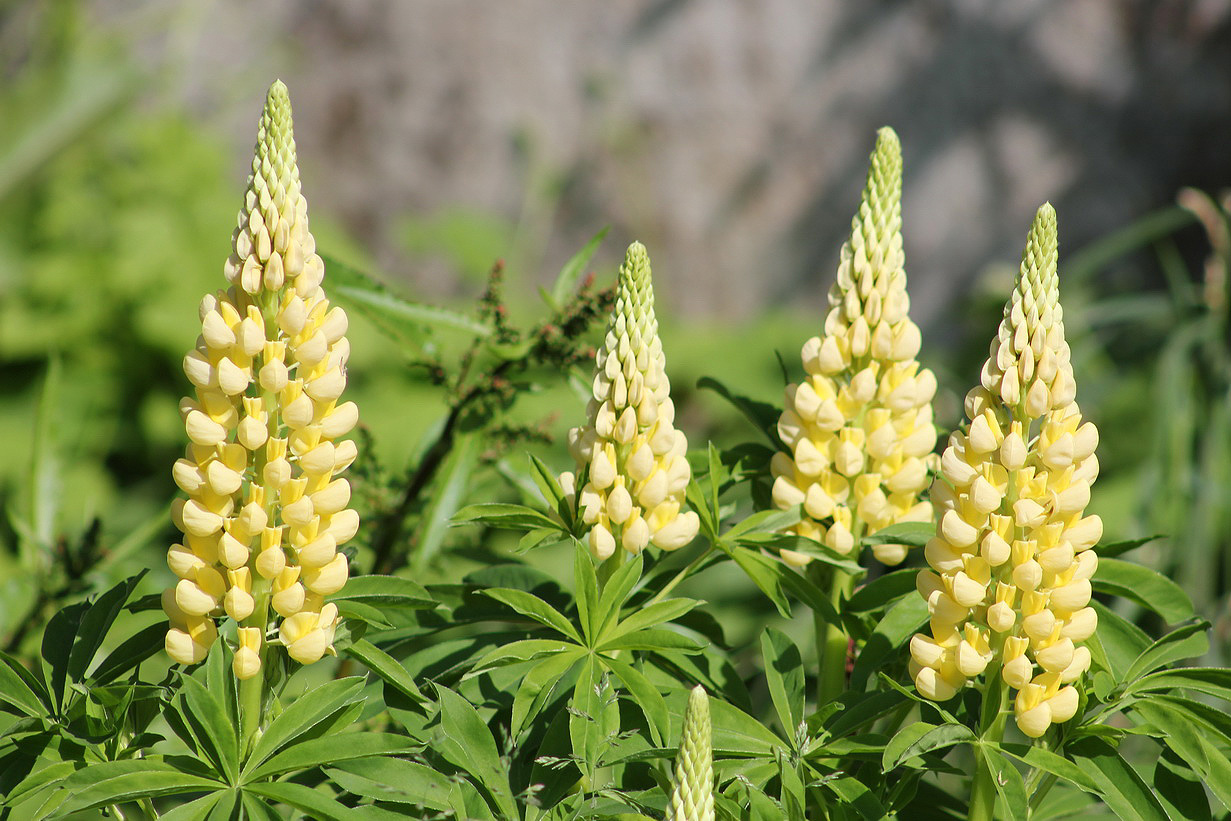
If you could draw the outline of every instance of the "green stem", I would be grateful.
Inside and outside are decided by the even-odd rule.
[[[820,613],[814,613],[814,626],[816,631],[819,665],[817,707],[822,706],[837,698],[846,690],[846,666],[849,644],[849,638],[840,623],[828,623]],[[826,567],[814,561],[808,569],[818,587],[829,586],[829,598],[837,612],[840,608],[842,599],[850,594],[852,577],[836,569]]]
[[[1039,807],[1051,788],[1058,781],[1058,776],[1052,773],[1046,773],[1044,777],[1029,798],[1028,808],[1032,812]]]
[[[250,752],[260,735],[267,662],[266,644],[264,637],[269,621],[270,587],[269,582],[254,572],[253,587],[253,594],[255,601],[254,611],[244,622],[243,626],[261,628],[262,640],[260,649],[261,665],[257,674],[239,683],[240,733],[241,744],[240,748],[241,760]]]
[[[985,684],[980,722],[980,742],[999,744],[1003,737],[1008,715],[1008,688],[1002,678],[999,665],[990,665],[984,673]],[[988,756],[996,754],[986,750],[982,744],[977,744],[975,750],[977,767],[973,785],[968,815],[969,821],[995,821],[996,801],[997,793],[994,774]]]

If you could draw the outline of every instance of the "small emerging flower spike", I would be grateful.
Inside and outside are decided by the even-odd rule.
[[[666,815],[667,821],[714,821],[713,775],[709,703],[704,688],[698,685],[691,692],[684,717],[680,747],[676,758],[672,792]]]
[[[873,533],[895,523],[931,520],[931,505],[920,499],[934,464],[935,433],[931,402],[937,386],[934,375],[915,360],[920,346],[920,329],[910,320],[901,229],[901,152],[897,135],[887,126],[879,131],[858,213],[853,219],[850,237],[843,247],[822,335],[808,340],[801,350],[806,379],[788,386],[777,433],[790,452],[776,454],[770,466],[775,477],[771,498],[781,510],[803,504],[804,518],[791,531],[820,542],[841,553],[849,553],[863,534]],[[904,544],[874,545],[873,553],[883,564],[896,565],[906,557]],[[784,549],[782,558],[799,567],[810,561],[806,555]]]
[[[323,599],[341,588],[349,575],[347,559],[336,549],[356,534],[359,516],[347,507],[351,487],[339,476],[357,456],[353,441],[337,441],[357,424],[357,409],[351,401],[339,404],[349,352],[346,315],[340,307],[331,307],[321,287],[325,268],[308,227],[307,204],[301,192],[287,89],[280,81],[271,86],[260,122],[252,169],[224,273],[231,287],[204,298],[200,307],[201,335],[183,365],[196,393],[179,404],[191,445],[172,470],[175,481],[188,497],[173,503],[173,519],[185,538],[168,551],[168,565],[180,580],[163,598],[170,625],[165,648],[174,661],[188,665],[202,660],[218,634],[216,620],[228,616],[240,625],[232,671],[245,680],[260,673],[268,634],[278,616],[282,619],[278,640],[295,660],[306,665],[331,652],[338,611]]]
[[[613,555],[617,546],[635,555],[651,543],[665,550],[675,550],[691,542],[698,532],[699,518],[695,512],[681,510],[691,476],[685,435],[673,427],[675,413],[655,314],[649,258],[643,245],[635,242],[629,247],[619,272],[615,307],[601,348],[597,353],[591,399],[586,410],[589,423],[569,431],[569,448],[579,467],[581,517],[589,529],[587,538],[593,556],[601,561]],[[574,495],[578,478],[568,471],[559,478],[565,494]]]
[[[1096,427],[1081,417],[1059,301],[1056,214],[1047,203],[1039,209],[1029,235],[1016,283],[981,375],[981,385],[967,394],[965,406],[969,424],[952,435],[942,458],[942,472],[931,490],[938,517],[937,533],[924,553],[931,569],[920,572],[917,584],[931,611],[929,634],[916,634],[911,643],[911,672],[919,692],[930,700],[946,701],[991,664],[1017,693],[1014,706],[1018,726],[1028,737],[1039,738],[1051,725],[1072,719],[1080,701],[1073,685],[1091,665],[1090,650],[1080,644],[1097,629],[1097,613],[1090,607],[1091,579],[1099,563],[1092,548],[1103,534],[1100,517],[1083,515],[1098,471]]]

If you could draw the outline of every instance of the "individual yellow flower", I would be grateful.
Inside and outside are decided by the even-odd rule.
[[[665,550],[675,550],[694,540],[700,524],[696,512],[681,510],[692,472],[686,458],[687,442],[685,435],[673,427],[675,413],[655,316],[649,259],[644,246],[636,242],[629,246],[619,273],[616,301],[604,343],[596,356],[596,370],[587,415],[590,423],[570,430],[569,446],[584,481],[578,500],[583,521],[589,526],[588,541],[592,553],[599,561],[610,557],[618,545],[630,553],[638,553],[651,543]],[[565,494],[575,494],[577,479],[568,471],[559,478]]]
[[[320,286],[325,270],[308,227],[307,204],[300,187],[286,86],[277,81],[270,89],[260,123],[252,170],[224,272],[231,287],[205,297],[200,306],[201,334],[183,366],[196,391],[180,405],[190,445],[171,472],[186,496],[173,504],[173,517],[185,539],[168,551],[168,565],[180,580],[163,600],[171,625],[165,647],[175,661],[185,664],[200,662],[217,636],[215,620],[225,614],[241,624],[233,668],[238,679],[250,678],[260,672],[262,643],[274,613],[295,624],[281,633],[292,658],[308,664],[330,650],[338,612],[321,597],[338,591],[348,576],[347,558],[336,549],[356,534],[359,516],[347,507],[351,491],[346,479],[337,477],[356,457],[353,441],[337,441],[357,424],[356,405],[338,401],[346,383],[347,317],[341,308],[331,306]]]
[[[981,385],[966,395],[967,426],[950,437],[931,496],[938,513],[937,534],[924,549],[931,571],[920,572],[918,587],[930,606],[930,635],[916,635],[911,642],[911,672],[920,693],[931,700],[945,701],[997,659],[1002,679],[1016,691],[1016,723],[1027,736],[1040,737],[1051,724],[1069,720],[1078,708],[1077,691],[1071,686],[1090,666],[1090,651],[1078,643],[1088,638],[1098,625],[1095,611],[1088,606],[1098,557],[1091,549],[1103,533],[1100,517],[1083,515],[1098,468],[1096,427],[1081,417],[1058,296],[1056,215],[1049,203],[1039,209],[1030,232],[1016,284],[981,375]]]
[[[858,214],[853,218],[850,237],[843,247],[822,336],[810,338],[801,349],[806,379],[788,386],[777,432],[790,453],[779,452],[772,461],[774,503],[783,510],[803,504],[804,519],[790,531],[823,543],[842,554],[853,550],[858,532],[870,534],[898,522],[931,520],[931,506],[919,497],[927,485],[935,438],[931,402],[936,389],[935,376],[915,360],[920,346],[920,329],[910,320],[901,230],[901,153],[897,135],[887,126],[879,131]],[[885,564],[898,565],[906,555],[905,545],[881,544],[873,546],[874,555]],[[806,565],[809,557],[786,549],[781,556],[792,565]]]

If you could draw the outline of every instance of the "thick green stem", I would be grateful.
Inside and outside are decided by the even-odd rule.
[[[259,654],[261,659],[259,673],[239,682],[240,738],[241,759],[249,753],[260,735],[266,677],[267,649],[264,637],[269,622],[270,586],[269,581],[254,573],[252,592],[255,600],[254,612],[243,622],[244,627],[260,627],[262,638]]]
[[[814,613],[814,619],[819,663],[817,701],[818,708],[842,695],[846,688],[846,668],[849,645],[849,638],[840,623],[828,623],[820,613]],[[818,587],[829,586],[829,595],[835,611],[839,611],[842,599],[849,595],[852,578],[849,574],[822,565],[814,561],[809,569]]]
[[[999,745],[1003,737],[1008,715],[1008,688],[1002,678],[999,665],[989,666],[985,672],[985,684],[980,722],[980,741]],[[987,757],[996,753],[988,751],[980,744],[975,746],[976,769],[968,815],[969,821],[995,821],[997,791],[995,781],[995,774]]]

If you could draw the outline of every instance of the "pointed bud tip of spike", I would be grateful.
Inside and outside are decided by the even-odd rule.
[[[900,141],[898,136],[893,128],[889,126],[883,126],[877,130],[877,149],[891,149],[900,152]]]

